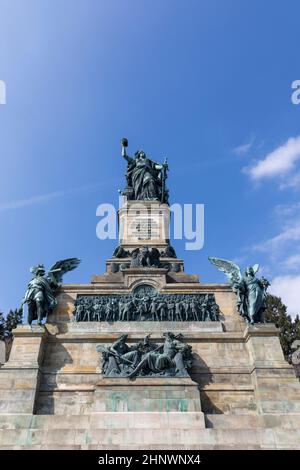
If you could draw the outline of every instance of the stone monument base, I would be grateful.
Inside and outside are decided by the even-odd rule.
[[[191,284],[180,286],[190,292],[214,292],[223,316],[220,321],[210,322],[72,322],[72,315],[76,293],[74,286],[65,287],[58,298],[58,307],[44,327],[21,325],[15,330],[9,361],[0,367],[0,449],[86,449],[109,450],[141,449],[174,450],[237,449],[300,449],[300,386],[293,369],[284,359],[278,337],[279,330],[273,325],[245,325],[233,309],[235,298],[228,286]],[[165,331],[183,334],[185,341],[192,346],[195,357],[192,368],[188,370],[191,377],[138,377],[134,380],[117,377],[103,377],[101,357],[97,349],[98,345],[111,345],[121,334],[128,333],[128,344],[135,344],[151,333],[151,341],[160,342]],[[79,286],[76,291],[98,293],[98,287]]]
[[[105,411],[124,412],[197,412],[200,416],[201,412],[200,392],[197,384],[192,381],[191,378],[173,377],[168,378],[164,377],[138,377],[133,380],[128,381],[128,378],[104,377],[97,383],[94,395],[94,401],[93,412]],[[203,418],[203,428],[205,427],[204,422],[204,416],[202,412]]]
[[[288,449],[293,450],[300,449],[300,436],[299,415],[238,416],[210,415],[206,416],[206,426],[209,422],[209,428],[203,429],[203,414],[198,412],[100,412],[87,415],[0,415],[0,449],[5,450],[64,449],[85,450],[153,450],[209,450],[230,449],[234,450],[243,449],[259,450],[268,449]]]
[[[46,325],[20,325],[14,330],[9,359],[0,369],[0,449],[165,450],[244,449],[300,449],[300,386],[293,369],[284,359],[278,336],[280,331],[272,324],[246,324],[236,309],[236,295],[229,284],[208,284],[199,282],[199,275],[185,273],[183,259],[178,259],[170,243],[170,209],[169,204],[150,199],[154,196],[166,202],[169,193],[164,185],[167,174],[167,165],[161,172],[154,161],[125,159],[129,162],[126,174],[128,186],[122,194],[132,198],[146,197],[148,200],[126,200],[119,211],[119,244],[106,262],[105,273],[93,275],[89,284],[65,284],[54,290],[54,284],[60,284],[62,274],[76,267],[80,261],[75,258],[58,262],[50,272],[54,283],[49,281],[41,264],[33,270],[35,282],[28,288],[25,298],[30,304],[42,292],[44,297],[55,295],[57,302],[55,310],[48,312],[44,301],[43,313],[48,313]],[[127,139],[122,139],[123,153],[128,143]],[[258,290],[263,295],[262,285],[267,286],[264,280]],[[177,216],[182,216],[180,206]]]

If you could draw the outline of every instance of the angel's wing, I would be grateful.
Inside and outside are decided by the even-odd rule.
[[[222,259],[220,259],[212,257],[208,257],[209,261],[213,264],[221,271],[226,275],[230,283],[233,284],[239,283],[242,279],[242,275],[241,274],[240,269],[234,262]]]
[[[260,267],[260,265],[258,264],[256,264],[252,266],[252,268],[254,272],[255,275],[258,271]]]
[[[67,272],[73,270],[80,264],[81,260],[77,258],[70,258],[68,259],[60,260],[55,263],[51,268],[49,271],[48,275],[53,276],[55,279],[57,283],[61,283],[63,275]]]

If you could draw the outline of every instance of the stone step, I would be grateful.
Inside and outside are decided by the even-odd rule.
[[[205,429],[204,418],[203,412],[125,412],[120,413],[112,412],[100,412],[86,415],[0,415],[0,429],[67,429],[116,429],[120,428],[127,429],[137,429],[141,428],[160,429],[166,428],[169,429]]]
[[[205,417],[205,424],[206,428],[221,429],[230,429],[275,428],[287,429],[300,428],[300,414],[266,414],[262,415],[240,414],[235,415],[215,414],[207,414]]]
[[[278,415],[254,415],[248,414],[240,415],[211,414],[205,415],[205,422],[203,412],[124,412],[120,413],[110,412],[100,412],[89,415],[25,415],[12,414],[0,415],[0,429],[84,429],[116,429],[120,428],[127,429],[149,428],[154,429],[202,429],[206,428],[211,429],[262,429],[269,428],[292,429],[300,428],[300,414]]]
[[[196,429],[147,429],[143,428],[135,429],[118,428],[114,429],[53,429],[49,430],[43,429],[30,430],[22,429],[0,429],[0,444],[1,448],[37,448],[36,446],[49,446],[53,448],[86,448],[109,449],[187,449],[221,448],[232,449],[300,449],[300,427],[296,429]]]

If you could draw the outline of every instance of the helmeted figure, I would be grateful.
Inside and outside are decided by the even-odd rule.
[[[56,291],[62,281],[63,274],[76,268],[80,262],[80,260],[76,258],[71,258],[69,259],[61,260],[55,263],[47,274],[43,264],[39,264],[39,265],[30,269],[34,276],[28,285],[28,287],[21,305],[26,303],[28,306],[28,323],[31,324],[33,320],[38,320],[38,324],[42,324],[42,320],[53,310],[57,303],[55,296]]]

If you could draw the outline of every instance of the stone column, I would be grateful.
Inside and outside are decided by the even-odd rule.
[[[46,336],[46,331],[44,326],[39,326],[19,325],[13,332],[14,338],[9,360],[0,370],[0,414],[14,413],[23,414],[34,414],[35,403],[38,393],[40,377],[40,366],[42,361]]]
[[[285,361],[279,339],[279,330],[272,324],[264,324],[260,325],[251,325],[246,328],[244,335],[250,357],[252,370],[252,378],[255,391],[257,410],[259,414],[285,413],[300,413],[300,392],[293,368]]]

